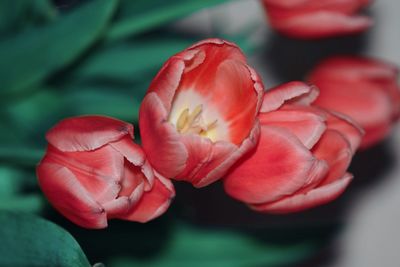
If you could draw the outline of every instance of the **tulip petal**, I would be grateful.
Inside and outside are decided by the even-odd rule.
[[[309,76],[309,80],[313,82],[327,79],[331,80],[348,81],[363,81],[367,80],[377,82],[390,82],[396,79],[398,72],[398,68],[390,63],[374,59],[352,56],[337,56],[326,59],[315,67],[311,74]]]
[[[178,57],[173,57],[165,63],[161,70],[157,74],[156,76],[150,84],[148,94],[152,92],[156,93],[164,108],[167,114],[170,111],[172,102],[176,91],[178,88],[184,69],[185,65],[183,60]]]
[[[294,135],[282,128],[269,126],[262,126],[260,140],[254,152],[237,164],[224,180],[225,191],[231,196],[239,200],[249,203],[261,203],[273,201],[294,193],[304,186],[313,182],[310,174],[317,161],[313,156]]]
[[[279,110],[271,112],[259,114],[259,118],[262,125],[267,125],[280,127],[286,129],[297,136],[302,143],[309,149],[313,147],[318,141],[326,128],[325,122],[325,118],[320,116],[315,113],[301,110],[297,110],[294,108],[290,110]]]
[[[140,171],[144,174],[145,187],[146,191],[152,187],[154,180],[154,176],[152,168],[147,160],[145,155],[143,151],[140,146],[134,143],[129,137],[125,137],[118,141],[108,144],[122,154],[127,160],[135,166],[139,167]]]
[[[350,144],[346,138],[339,132],[335,130],[328,129],[323,135],[318,143],[314,147],[312,151],[315,157],[319,159],[327,162],[329,166],[329,172],[320,185],[328,184],[342,177],[345,173],[351,161],[353,155]]]
[[[327,80],[326,82],[319,81],[317,85],[320,87],[320,95],[315,102],[316,105],[345,114],[364,127],[373,127],[376,125],[380,125],[385,122],[389,124],[392,116],[391,102],[387,95],[379,90],[377,87],[369,83],[361,82],[354,83],[340,82],[336,82]]]
[[[144,193],[142,197],[138,203],[126,214],[119,216],[120,219],[122,219],[140,222],[146,222],[155,218],[159,216],[165,212],[169,206],[173,197],[175,196],[175,192],[172,183],[167,179],[157,174],[156,173],[156,177],[153,188],[149,191]]]
[[[105,203],[102,205],[105,210],[107,214],[107,218],[110,219],[114,218],[118,218],[125,215],[139,201],[143,195],[144,189],[144,185],[143,181],[136,173],[130,174],[128,169],[125,174],[124,181],[122,184],[122,188],[120,194],[117,198]],[[131,166],[131,164],[127,164]]]
[[[256,120],[255,124],[248,138],[243,141],[240,147],[232,152],[228,157],[224,158],[225,159],[222,163],[215,167],[208,163],[209,172],[205,177],[196,183],[195,187],[202,187],[209,184],[214,181],[223,177],[232,166],[241,158],[252,150],[257,144],[259,139],[260,133],[260,125],[258,120]],[[229,150],[231,145],[221,142],[214,145],[214,155],[225,155],[225,151]],[[214,156],[215,159],[219,157]],[[218,160],[215,161],[218,162]]]
[[[361,142],[362,138],[364,134],[364,130],[351,118],[341,113],[330,111],[326,111],[328,116],[327,123],[329,129],[333,129],[338,131],[345,136],[347,140],[351,144],[352,153],[354,154],[358,148]]]
[[[84,151],[88,151],[96,149],[108,143],[121,139],[123,136],[128,135],[133,139],[133,127],[132,125],[116,119],[102,116],[82,116],[80,117],[76,117],[65,119],[60,122],[47,132],[46,138],[49,143],[60,150],[65,152]]]
[[[121,181],[123,173],[123,156],[109,146],[105,146],[95,150],[86,152],[62,152],[51,146],[48,147],[46,160],[49,162],[58,164],[69,169],[79,181],[80,183],[94,199],[94,200],[100,203],[109,201],[115,198],[118,194],[121,187],[119,184]]]
[[[185,145],[189,155],[186,166],[185,170],[176,177],[174,177],[178,180],[184,180],[190,182],[195,185],[201,180],[212,170],[222,163],[237,147],[231,144],[226,142],[222,142],[212,143],[208,138],[204,138],[198,135],[192,134],[181,135],[181,140]],[[218,149],[222,144],[228,144],[222,147],[226,149]]]
[[[317,11],[315,12],[306,13],[290,17],[289,18],[275,21],[274,26],[277,30],[282,32],[287,35],[299,38],[319,38],[333,36],[339,34],[352,34],[363,31],[372,25],[372,18],[357,15],[353,16],[341,13],[328,11]]]
[[[188,156],[188,153],[184,145],[180,140],[178,134],[171,124],[166,121],[166,112],[161,101],[153,91],[152,93],[147,94],[142,103],[140,110],[139,122],[142,139],[142,144],[144,149],[151,164],[158,172],[166,177],[174,177],[184,170]]]
[[[297,81],[286,83],[272,88],[265,93],[260,111],[264,113],[268,112],[273,111],[281,107],[285,102],[290,101],[291,104],[300,103],[305,105],[311,103],[315,100],[318,95],[318,90],[315,86],[311,86],[305,83]]]
[[[208,90],[208,96],[210,99],[210,104],[214,105],[228,124],[229,140],[234,144],[239,145],[249,134],[254,123],[257,112],[258,103],[261,102],[262,89],[262,85],[258,84],[257,81],[253,80],[252,74],[247,66],[243,62],[231,60],[226,60],[218,66],[215,83],[212,90]]]
[[[131,206],[132,206],[128,197],[124,196],[122,196],[110,201],[103,204],[102,205],[107,215],[107,219],[109,219],[116,218],[120,213],[124,214],[130,210]]]
[[[185,73],[182,78],[179,90],[187,90],[193,88],[195,88],[198,93],[205,95],[209,94],[210,88],[214,87],[214,84],[219,65],[226,60],[231,60],[239,62],[246,63],[246,58],[239,48],[239,47],[234,44],[218,39],[208,39],[198,43],[178,54],[177,57],[188,58],[187,54],[195,52],[195,57],[201,57],[202,61],[201,64],[197,64],[196,68],[193,68],[192,61],[197,59],[190,58],[190,60],[186,60],[186,64],[190,69],[190,71]]]
[[[318,10],[322,9],[332,11],[347,13],[352,13],[358,10],[369,3],[371,0],[321,0],[317,1],[313,0],[263,0],[264,4],[268,6],[269,5],[276,7],[284,8],[288,10],[288,11],[293,10],[302,12],[304,10]]]
[[[365,149],[377,143],[387,137],[391,131],[392,127],[390,124],[385,122],[380,125],[377,125],[368,127],[364,127],[365,133],[365,134],[362,139],[362,141],[360,145],[360,148]]]
[[[46,156],[39,165],[37,169],[37,174],[40,187],[52,205],[62,214],[74,223],[86,228],[96,228],[98,229],[107,227],[107,218],[104,209],[95,201],[81,184],[81,183],[71,171],[64,166],[54,163],[48,161],[49,156]]]
[[[322,205],[328,203],[332,201],[342,194],[346,188],[353,178],[351,174],[347,173],[341,178],[333,182],[311,190],[306,193],[297,194],[292,196],[290,196],[278,201],[270,203],[257,205],[251,205],[250,207],[255,210],[260,212],[277,213],[284,213],[297,212],[317,206]]]

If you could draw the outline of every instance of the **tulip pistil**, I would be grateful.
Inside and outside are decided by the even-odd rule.
[[[201,115],[202,115],[203,107],[202,105],[197,105],[191,113],[188,107],[183,110],[178,118],[176,125],[177,131],[180,133],[193,133],[198,134],[203,136],[207,136],[207,131],[211,130],[217,126],[217,119],[210,123],[206,123]]]

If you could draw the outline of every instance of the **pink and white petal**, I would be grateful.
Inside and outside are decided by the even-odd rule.
[[[184,73],[181,80],[179,88],[180,91],[188,90],[193,88],[201,95],[207,96],[210,92],[210,88],[214,87],[217,70],[220,64],[226,60],[232,60],[244,63],[246,62],[246,58],[240,49],[236,45],[219,39],[208,39],[198,43],[178,54],[175,56],[186,56],[189,51],[196,51],[196,57],[201,57],[202,62],[193,69],[192,63],[193,59],[189,60],[185,62],[190,71]]]
[[[146,184],[146,178],[143,173],[140,167],[138,167],[134,165],[127,161],[125,161],[123,180],[120,183],[121,189],[118,196],[122,196],[131,197],[139,187],[140,191],[144,191],[144,187]]]
[[[217,110],[227,124],[228,126],[229,139],[233,144],[240,145],[243,140],[248,136],[254,124],[254,122],[257,112],[257,108],[259,104],[259,96],[262,95],[262,90],[256,89],[256,84],[259,88],[261,85],[253,80],[252,74],[246,64],[240,61],[229,59],[227,59],[220,63],[217,68],[214,81],[211,88],[207,88],[207,97],[209,100],[209,105],[211,105]]]
[[[393,126],[389,123],[384,123],[380,125],[376,125],[373,127],[366,127],[365,130],[365,134],[362,139],[360,146],[361,149],[365,149],[374,145],[381,141],[389,135]]]
[[[207,138],[204,138],[196,134],[182,134],[180,137],[180,141],[184,144],[186,149],[188,153],[188,156],[185,169],[179,174],[172,179],[186,181],[191,183],[195,183],[195,176],[206,162],[210,159],[211,155],[212,149],[213,144],[211,140]]]
[[[368,17],[359,15],[355,16],[350,16],[342,13],[326,11],[320,11],[318,12],[310,12],[290,17],[286,19],[278,20],[274,23],[275,28],[286,35],[298,38],[320,38],[334,36],[340,34],[354,34],[365,30],[370,27],[373,23],[372,19]]]
[[[151,83],[149,87],[148,95],[153,91],[158,97],[166,112],[170,112],[172,102],[181,80],[183,72],[184,72],[185,64],[183,60],[177,57],[172,57],[166,62]]]
[[[395,80],[398,74],[398,68],[390,63],[379,60],[362,57],[352,56],[336,56],[327,59],[318,64],[310,74],[309,79],[311,82],[323,80],[356,81],[365,81],[367,80],[377,82],[388,82]]]
[[[223,45],[229,46],[236,49],[240,49],[236,44],[223,39],[217,38],[209,38],[200,41],[194,44],[186,50],[191,50],[209,46],[210,45],[222,46]],[[242,55],[244,54],[238,54],[238,58],[245,60],[245,57]]]
[[[72,172],[82,187],[84,187],[94,200],[100,203],[108,202],[116,197],[120,190],[120,183],[122,179],[124,168],[124,158],[110,146],[105,146],[95,150],[83,152],[63,152],[49,145],[47,152],[46,160],[49,162],[58,164],[67,168]]]
[[[144,181],[146,182],[146,190],[151,188],[154,182],[154,176],[152,168],[147,160],[143,150],[139,145],[134,143],[133,140],[128,137],[125,137],[120,140],[116,142],[110,143],[110,146],[117,150],[120,153],[131,163],[136,166],[140,168],[142,172],[145,177]]]
[[[228,142],[220,141],[213,144],[211,144],[209,153],[207,158],[205,158],[194,172],[192,173],[193,185],[198,188],[206,186],[222,178],[230,167],[228,161],[235,153],[238,149],[238,147]],[[210,173],[214,173],[214,175],[210,175]]]
[[[352,13],[356,11],[369,3],[372,0],[354,0],[350,1],[346,0],[322,0],[318,1],[312,0],[263,0],[264,4],[268,6],[269,5],[276,7],[284,8],[288,10],[312,10],[325,9],[327,10],[347,13]]]
[[[289,131],[293,134],[309,149],[313,147],[318,141],[326,129],[325,118],[321,116],[317,113],[301,110],[302,109],[296,110],[294,106],[293,109],[287,110],[279,110],[266,113],[262,113],[259,115],[259,119],[262,125],[267,125],[279,127],[283,128]]]
[[[276,110],[282,106],[286,102],[290,100],[299,99],[297,100],[303,99],[299,102],[309,103],[313,101],[318,94],[318,89],[303,82],[297,81],[289,82],[270,89],[265,93],[260,111],[260,112],[264,113]]]
[[[292,9],[293,8],[298,8],[308,4],[308,3],[312,1],[308,0],[288,0],[284,1],[280,0],[262,0],[263,4],[267,7],[271,6],[276,7]]]
[[[91,196],[72,172],[64,166],[55,163],[49,162],[46,156],[37,167],[37,173],[39,185],[49,201],[60,213],[76,224],[86,228],[91,228],[98,229],[107,227],[107,217],[105,211]]]
[[[314,104],[318,106],[345,114],[355,120],[362,128],[371,127],[390,121],[392,112],[391,101],[387,95],[381,91],[374,84],[363,82],[338,82],[326,80],[327,81],[320,81],[316,84],[320,89],[320,94]]]
[[[188,153],[184,145],[180,140],[179,135],[170,123],[166,119],[166,112],[161,101],[155,93],[150,93],[145,96],[140,109],[139,123],[142,140],[142,145],[147,157],[153,168],[166,177],[175,177],[185,169],[188,157]]]
[[[338,131],[343,134],[350,143],[353,155],[359,147],[362,139],[365,133],[365,131],[351,118],[341,113],[336,112],[327,110],[326,112],[328,115],[327,124],[329,129],[333,129]]]
[[[260,140],[254,152],[248,155],[234,167],[224,180],[224,187],[226,192],[231,196],[247,203],[262,203],[274,201],[286,196],[294,193],[308,184],[313,182],[309,175],[311,170],[315,165],[316,160],[307,148],[292,134],[286,130],[278,127],[266,126],[262,126]]]
[[[107,202],[102,205],[104,209],[107,214],[107,219],[111,219],[116,218],[121,214],[126,214],[132,206],[130,202],[128,197],[124,196],[115,199],[111,201]]]
[[[128,137],[126,137],[114,142],[108,144],[120,153],[129,161],[136,166],[142,166],[144,163],[146,159],[145,155],[143,151],[140,146],[134,143],[133,140]]]
[[[213,153],[213,161],[211,161],[204,166],[202,172],[207,175],[200,179],[195,185],[197,187],[203,187],[217,180],[222,178],[228,172],[231,167],[248,153],[250,153],[256,146],[259,140],[260,136],[260,125],[258,119],[257,119],[251,132],[248,138],[243,141],[239,148],[235,147],[234,150],[233,145],[225,142],[219,142],[214,145],[212,155]],[[225,155],[230,154],[227,156]]]
[[[282,199],[278,201],[264,204],[255,205],[251,205],[250,208],[259,212],[281,214],[285,213],[298,212],[321,205],[328,203],[334,200],[342,194],[346,188],[353,178],[351,174],[346,173],[343,177],[329,184],[324,185],[311,190],[305,193],[297,194]]]
[[[343,134],[335,130],[328,129],[323,135],[318,143],[314,147],[312,151],[315,157],[319,159],[327,162],[329,166],[329,171],[328,173],[319,186],[322,185],[331,183],[340,178],[345,174],[348,167],[351,161],[353,155],[350,144]]]
[[[175,192],[172,184],[168,179],[156,177],[155,182],[153,188],[149,191],[144,193],[142,197],[130,211],[126,214],[118,217],[121,219],[140,222],[144,223],[153,219],[163,214],[168,208],[172,200],[175,195]]]
[[[96,149],[110,142],[118,140],[127,135],[133,138],[133,125],[116,119],[102,116],[96,116],[87,116],[75,117],[64,119],[47,132],[46,138],[49,143],[60,150],[65,152],[88,151]]]

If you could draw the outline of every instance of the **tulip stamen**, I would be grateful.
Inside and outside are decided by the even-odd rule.
[[[200,103],[200,105],[196,106],[192,112],[190,112],[189,108],[185,108],[181,113],[176,123],[176,128],[179,133],[193,133],[198,134],[203,136],[207,136],[207,131],[216,127],[217,125],[217,120],[207,124],[201,115],[203,111],[203,107]]]
[[[181,132],[183,128],[184,128],[187,123],[189,115],[189,109],[187,108],[183,110],[179,117],[177,121],[177,125],[176,125],[178,132]]]

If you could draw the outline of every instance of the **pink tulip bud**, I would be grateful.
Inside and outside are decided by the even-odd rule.
[[[50,202],[57,210],[74,223],[86,228],[102,228],[107,227],[107,219],[117,218],[141,222],[146,222],[162,214],[167,209],[174,194],[174,189],[171,182],[154,172],[141,148],[133,142],[133,125],[111,118],[99,116],[83,116],[63,120],[49,131],[46,136],[49,144],[45,155],[37,168],[37,174],[40,187]]]
[[[187,181],[198,187],[205,186],[221,178],[227,171],[242,155],[255,146],[259,135],[259,124],[257,118],[258,111],[261,104],[263,92],[263,85],[255,71],[247,65],[245,57],[237,46],[229,42],[217,39],[209,39],[198,43],[170,58],[164,65],[153,81],[142,103],[140,110],[139,122],[143,148],[152,166],[161,174],[166,177]]]
[[[373,145],[384,139],[389,133],[394,122],[399,119],[400,111],[400,88],[398,82],[398,69],[394,66],[381,61],[357,57],[334,57],[326,60],[319,64],[311,73],[309,77],[310,81],[318,86],[320,90],[320,95],[316,100],[315,105],[340,112],[351,117],[364,129],[366,133],[362,141],[361,147],[365,148]]]
[[[365,30],[372,25],[372,20],[367,16],[355,14],[360,10],[369,4],[370,0],[262,0],[266,13],[272,28],[285,35],[297,38],[308,39],[328,37],[357,33]]]
[[[250,153],[238,164],[233,167],[224,180],[224,188],[229,195],[247,204],[253,209],[261,212],[284,213],[299,211],[332,201],[342,193],[352,179],[352,175],[346,172],[353,155],[359,144],[362,136],[362,131],[348,117],[313,107],[309,105],[318,95],[318,88],[299,82],[291,82],[272,89],[265,94],[259,117],[261,128],[260,140],[254,152]]]

